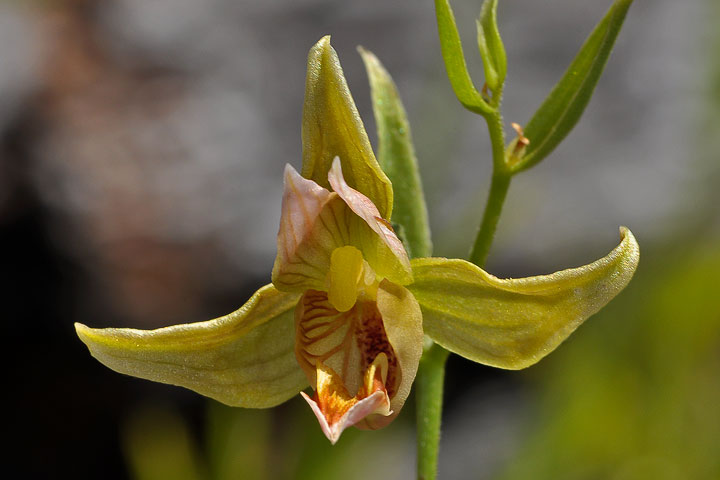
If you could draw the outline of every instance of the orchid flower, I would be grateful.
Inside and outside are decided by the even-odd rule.
[[[335,443],[344,429],[352,425],[373,430],[387,425],[400,411],[409,394],[423,350],[425,335],[450,351],[477,362],[505,369],[521,369],[533,364],[552,351],[586,319],[599,310],[627,285],[638,263],[639,247],[630,231],[621,227],[621,243],[605,257],[588,265],[547,275],[520,279],[499,279],[463,259],[410,258],[390,222],[393,204],[393,187],[377,162],[346,83],[335,51],[326,36],[313,47],[309,55],[303,123],[303,174],[286,165],[277,258],[272,272],[272,284],[262,287],[239,310],[218,319],[148,331],[122,328],[93,329],[76,323],[77,333],[95,358],[115,371],[151,380],[182,386],[232,406],[259,408],[273,407],[300,393],[309,404],[330,442]]]

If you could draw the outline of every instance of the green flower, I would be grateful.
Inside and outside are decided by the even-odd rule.
[[[392,185],[378,165],[342,73],[337,56],[326,37],[313,47],[309,55],[303,123],[303,175],[287,165],[277,255],[270,284],[261,288],[239,310],[219,319],[146,331],[131,329],[93,329],[76,323],[77,334],[96,359],[117,372],[188,388],[231,406],[262,408],[276,406],[300,392],[318,418],[323,431],[333,444],[349,425],[376,430],[388,424],[400,411],[409,394],[423,350],[424,334],[449,350],[474,361],[505,369],[527,368],[552,351],[586,319],[600,309],[627,285],[639,261],[639,247],[629,230],[621,228],[622,243],[605,257],[591,264],[543,276],[520,279],[499,279],[461,259],[423,258],[411,260],[390,224],[393,201]],[[312,395],[300,391],[311,385]]]

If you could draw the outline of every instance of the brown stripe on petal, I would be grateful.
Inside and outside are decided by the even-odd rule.
[[[386,334],[381,315],[374,301],[360,300],[347,312],[339,312],[329,303],[326,291],[308,290],[300,299],[295,312],[296,328],[295,352],[298,362],[308,378],[310,385],[317,385],[317,369],[319,364],[325,365],[337,373],[349,395],[354,397],[363,386],[365,374],[380,353],[386,354],[388,367],[385,385],[390,399],[397,391],[401,378],[398,360]]]
[[[385,384],[389,398],[392,398],[396,392],[400,379],[401,372],[399,370],[396,356],[386,334],[381,315],[377,307],[375,302],[359,302],[362,313],[356,329],[355,338],[358,348],[361,353],[363,370],[366,370],[381,352],[387,356],[388,368],[387,376]]]

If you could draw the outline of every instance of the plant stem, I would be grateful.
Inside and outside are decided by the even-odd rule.
[[[432,344],[424,353],[421,359],[415,383],[417,408],[417,456],[418,480],[432,480],[436,479],[440,434],[440,426],[441,422],[445,365],[449,352],[436,344]]]
[[[487,123],[492,145],[493,163],[493,173],[488,198],[480,227],[469,257],[470,261],[480,267],[484,266],[491,247],[511,180],[512,174],[506,162],[504,130],[502,123],[502,117],[497,109],[493,112],[485,116]]]
[[[487,258],[495,234],[502,209],[510,184],[511,178],[510,174],[494,172],[482,221],[469,258],[471,262],[481,267],[483,266]]]
[[[421,359],[415,383],[417,408],[417,428],[418,480],[436,480],[437,473],[445,366],[449,352],[436,344],[431,344],[425,351]],[[492,145],[493,161],[493,174],[488,199],[481,224],[469,260],[482,268],[488,255],[510,184],[512,173],[505,160],[505,142],[502,118],[499,112],[500,97],[498,96],[496,109],[485,115]]]

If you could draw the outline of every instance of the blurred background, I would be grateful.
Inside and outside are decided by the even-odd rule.
[[[5,470],[24,478],[187,479],[360,479],[382,471],[384,478],[414,478],[413,400],[391,426],[375,434],[351,430],[332,449],[299,397],[267,412],[227,408],[186,390],[118,375],[94,361],[74,334],[73,324],[149,328],[213,318],[234,310],[270,278],[279,214],[283,164],[301,165],[300,122],[307,50],[322,36],[330,33],[372,141],[375,137],[368,86],[356,45],[372,50],[393,74],[408,110],[425,185],[437,256],[464,257],[472,242],[489,183],[490,151],[483,120],[460,108],[449,87],[439,51],[432,1],[248,0],[6,0],[0,3],[0,246],[9,410],[3,429],[11,445]],[[591,262],[618,244],[618,225],[630,226],[642,246],[642,261],[631,285],[547,359],[524,372],[504,372],[450,357],[439,476],[444,479],[720,479],[720,118],[720,6],[717,1],[636,0],[602,79],[580,124],[551,157],[513,182],[487,269],[498,276],[529,276]],[[498,12],[509,60],[505,120],[526,123],[609,5],[611,0],[502,0]],[[482,84],[481,62],[474,47],[474,22],[481,0],[453,0],[475,83]]]

